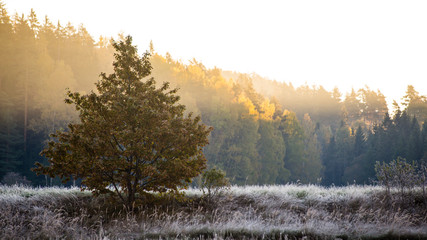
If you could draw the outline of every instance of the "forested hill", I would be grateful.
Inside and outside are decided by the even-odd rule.
[[[328,93],[323,87],[313,87],[303,86],[296,89],[290,84],[267,80],[259,76],[227,72],[216,69],[207,69],[200,63],[194,61],[187,65],[174,60],[169,56],[164,57],[154,54],[152,58],[154,69],[154,77],[159,81],[169,81],[180,88],[183,103],[192,111],[200,114],[205,123],[214,127],[210,140],[210,145],[204,149],[210,166],[216,166],[226,170],[228,176],[237,184],[279,184],[288,182],[317,183],[343,185],[350,183],[368,183],[375,178],[374,166],[376,161],[390,161],[400,156],[410,160],[420,161],[427,156],[427,127],[421,127],[427,116],[427,100],[418,94],[412,86],[408,86],[407,93],[403,100],[404,110],[396,106],[390,117],[384,95],[367,87],[342,96],[338,89]]]
[[[398,156],[417,161],[427,158],[427,101],[410,85],[403,100],[403,109],[393,109],[390,117],[385,98],[380,91],[367,88],[356,90],[342,96],[338,89],[329,92],[320,86],[313,87],[305,86],[295,88],[290,84],[268,80],[256,75],[242,74],[207,68],[195,60],[187,64],[175,60],[168,54],[161,56],[152,49],[153,76],[159,84],[166,81],[179,88],[178,93],[189,111],[202,115],[203,123],[215,127],[210,137],[210,143],[204,150],[209,166],[224,169],[233,184],[280,184],[290,182],[317,183],[341,185],[349,183],[369,183],[369,179],[375,178],[374,165],[376,161],[390,161]],[[101,72],[110,72],[113,52],[109,41],[102,37],[95,41],[83,26],[75,27],[70,24],[52,23],[47,16],[40,21],[34,11],[26,15],[8,15],[4,4],[0,4],[0,180],[9,172],[19,173],[36,185],[45,183],[46,178],[37,178],[30,170],[35,161],[46,162],[39,155],[50,133],[58,129],[65,129],[68,122],[77,119],[73,108],[64,104],[66,88],[83,92],[91,91]],[[141,52],[144,46],[139,46]]]

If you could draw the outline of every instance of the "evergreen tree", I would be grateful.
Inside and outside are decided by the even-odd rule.
[[[365,169],[371,167],[366,162],[366,149],[367,147],[365,135],[361,126],[359,125],[357,129],[352,138],[354,138],[354,144],[352,148],[349,148],[351,152],[348,157],[349,161],[348,162],[348,166],[344,169],[343,183],[368,183],[369,177],[364,174]]]
[[[425,161],[427,161],[427,122],[424,122],[424,123],[422,127],[422,131],[421,135],[423,147],[423,155],[422,159]]]
[[[284,167],[289,170],[291,175],[289,180],[294,182],[301,181],[306,182],[308,174],[306,166],[307,164],[307,159],[304,158],[304,131],[299,122],[297,118],[295,113],[285,110],[282,117],[280,127],[279,129],[282,131],[282,135],[286,146],[286,152],[284,160]]]
[[[407,149],[408,155],[405,157],[410,161],[416,161],[421,159],[423,155],[423,151],[421,129],[419,125],[418,121],[415,116],[412,119],[411,123],[410,132],[409,138],[407,142]]]
[[[346,97],[344,101],[344,105],[346,110],[348,121],[351,123],[356,121],[360,119],[361,113],[361,105],[362,105],[354,89],[352,89],[350,94],[346,95]]]
[[[285,156],[286,150],[285,143],[280,132],[277,127],[279,121],[260,121],[259,132],[260,138],[257,144],[257,151],[259,155],[261,161],[260,176],[257,182],[259,184],[275,184],[281,170],[284,166],[283,160]]]
[[[321,146],[318,141],[318,137],[316,131],[316,127],[308,114],[306,114],[301,124],[304,130],[304,150],[303,159],[306,161],[305,166],[306,176],[303,182],[308,183],[317,183],[321,179],[322,175],[323,168],[321,156],[322,152],[321,151]]]
[[[322,182],[325,185],[329,185],[334,184],[339,181],[337,180],[340,178],[338,174],[337,153],[337,148],[335,138],[336,137],[332,136],[329,143],[323,154],[323,165],[325,166],[324,175]]]
[[[354,144],[354,153],[353,157],[357,157],[361,155],[364,151],[366,146],[365,145],[365,137],[361,126],[359,124],[359,126],[356,131],[354,139],[355,139]]]
[[[388,111],[387,103],[386,102],[385,97],[379,90],[376,92],[367,87],[358,91],[361,97],[363,105],[362,112],[362,116],[364,120],[367,124],[372,126],[381,122],[384,116]]]
[[[408,85],[407,89],[406,94],[403,98],[403,104],[405,108],[405,110],[409,115],[414,116],[418,119],[421,120],[422,123],[427,120],[427,100],[425,96],[420,96],[419,94],[412,85]]]

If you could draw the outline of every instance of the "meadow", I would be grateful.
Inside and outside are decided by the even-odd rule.
[[[154,194],[150,197],[145,197],[144,203],[128,210],[107,196],[93,196],[91,192],[82,191],[78,188],[34,188],[19,186],[0,186],[0,239],[427,239],[427,207],[421,188],[402,194],[393,189],[389,195],[381,186],[362,186],[352,185],[344,187],[324,187],[312,185],[296,185],[290,184],[267,186],[233,186],[210,198],[203,194],[201,190],[192,188],[183,191],[180,195],[162,194]]]

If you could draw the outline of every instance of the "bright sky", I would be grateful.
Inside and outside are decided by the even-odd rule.
[[[155,50],[161,54],[168,52],[176,59],[186,61],[194,58],[210,68],[215,66],[222,69],[250,73],[255,72],[262,76],[280,81],[291,82],[295,87],[305,83],[311,85],[322,85],[329,90],[336,86],[343,92],[349,92],[353,86],[356,90],[367,85],[372,89],[380,89],[391,104],[391,98],[400,101],[406,90],[407,84],[412,84],[419,93],[427,96],[427,1],[363,0],[348,1],[344,0],[253,1],[247,0],[194,0],[190,1],[162,0],[122,0],[118,1],[104,0],[77,0],[69,1],[47,0],[3,0],[11,16],[15,12],[28,14],[33,7],[40,20],[46,15],[55,23],[58,19],[64,24],[70,22],[76,26],[82,22],[96,40],[100,35],[116,37],[119,32],[132,35],[141,52],[148,48],[150,40],[153,40]]]

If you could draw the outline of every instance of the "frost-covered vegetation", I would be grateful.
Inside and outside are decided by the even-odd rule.
[[[219,239],[230,238],[271,238],[294,239],[306,237],[310,239],[388,239],[392,238],[417,239],[427,239],[427,207],[423,201],[421,189],[415,189],[403,199],[396,189],[392,189],[389,196],[381,186],[354,186],[326,188],[317,186],[283,185],[285,186],[260,186],[232,187],[222,194],[214,196],[214,201],[207,202],[200,189],[185,190],[182,195],[162,195],[148,196],[143,206],[136,207],[131,211],[127,211],[118,203],[113,203],[105,196],[94,197],[90,192],[82,192],[76,188],[33,188],[0,186],[0,239],[23,238],[37,239],[41,238],[104,239],[121,239],[198,238],[204,239],[215,238]]]

